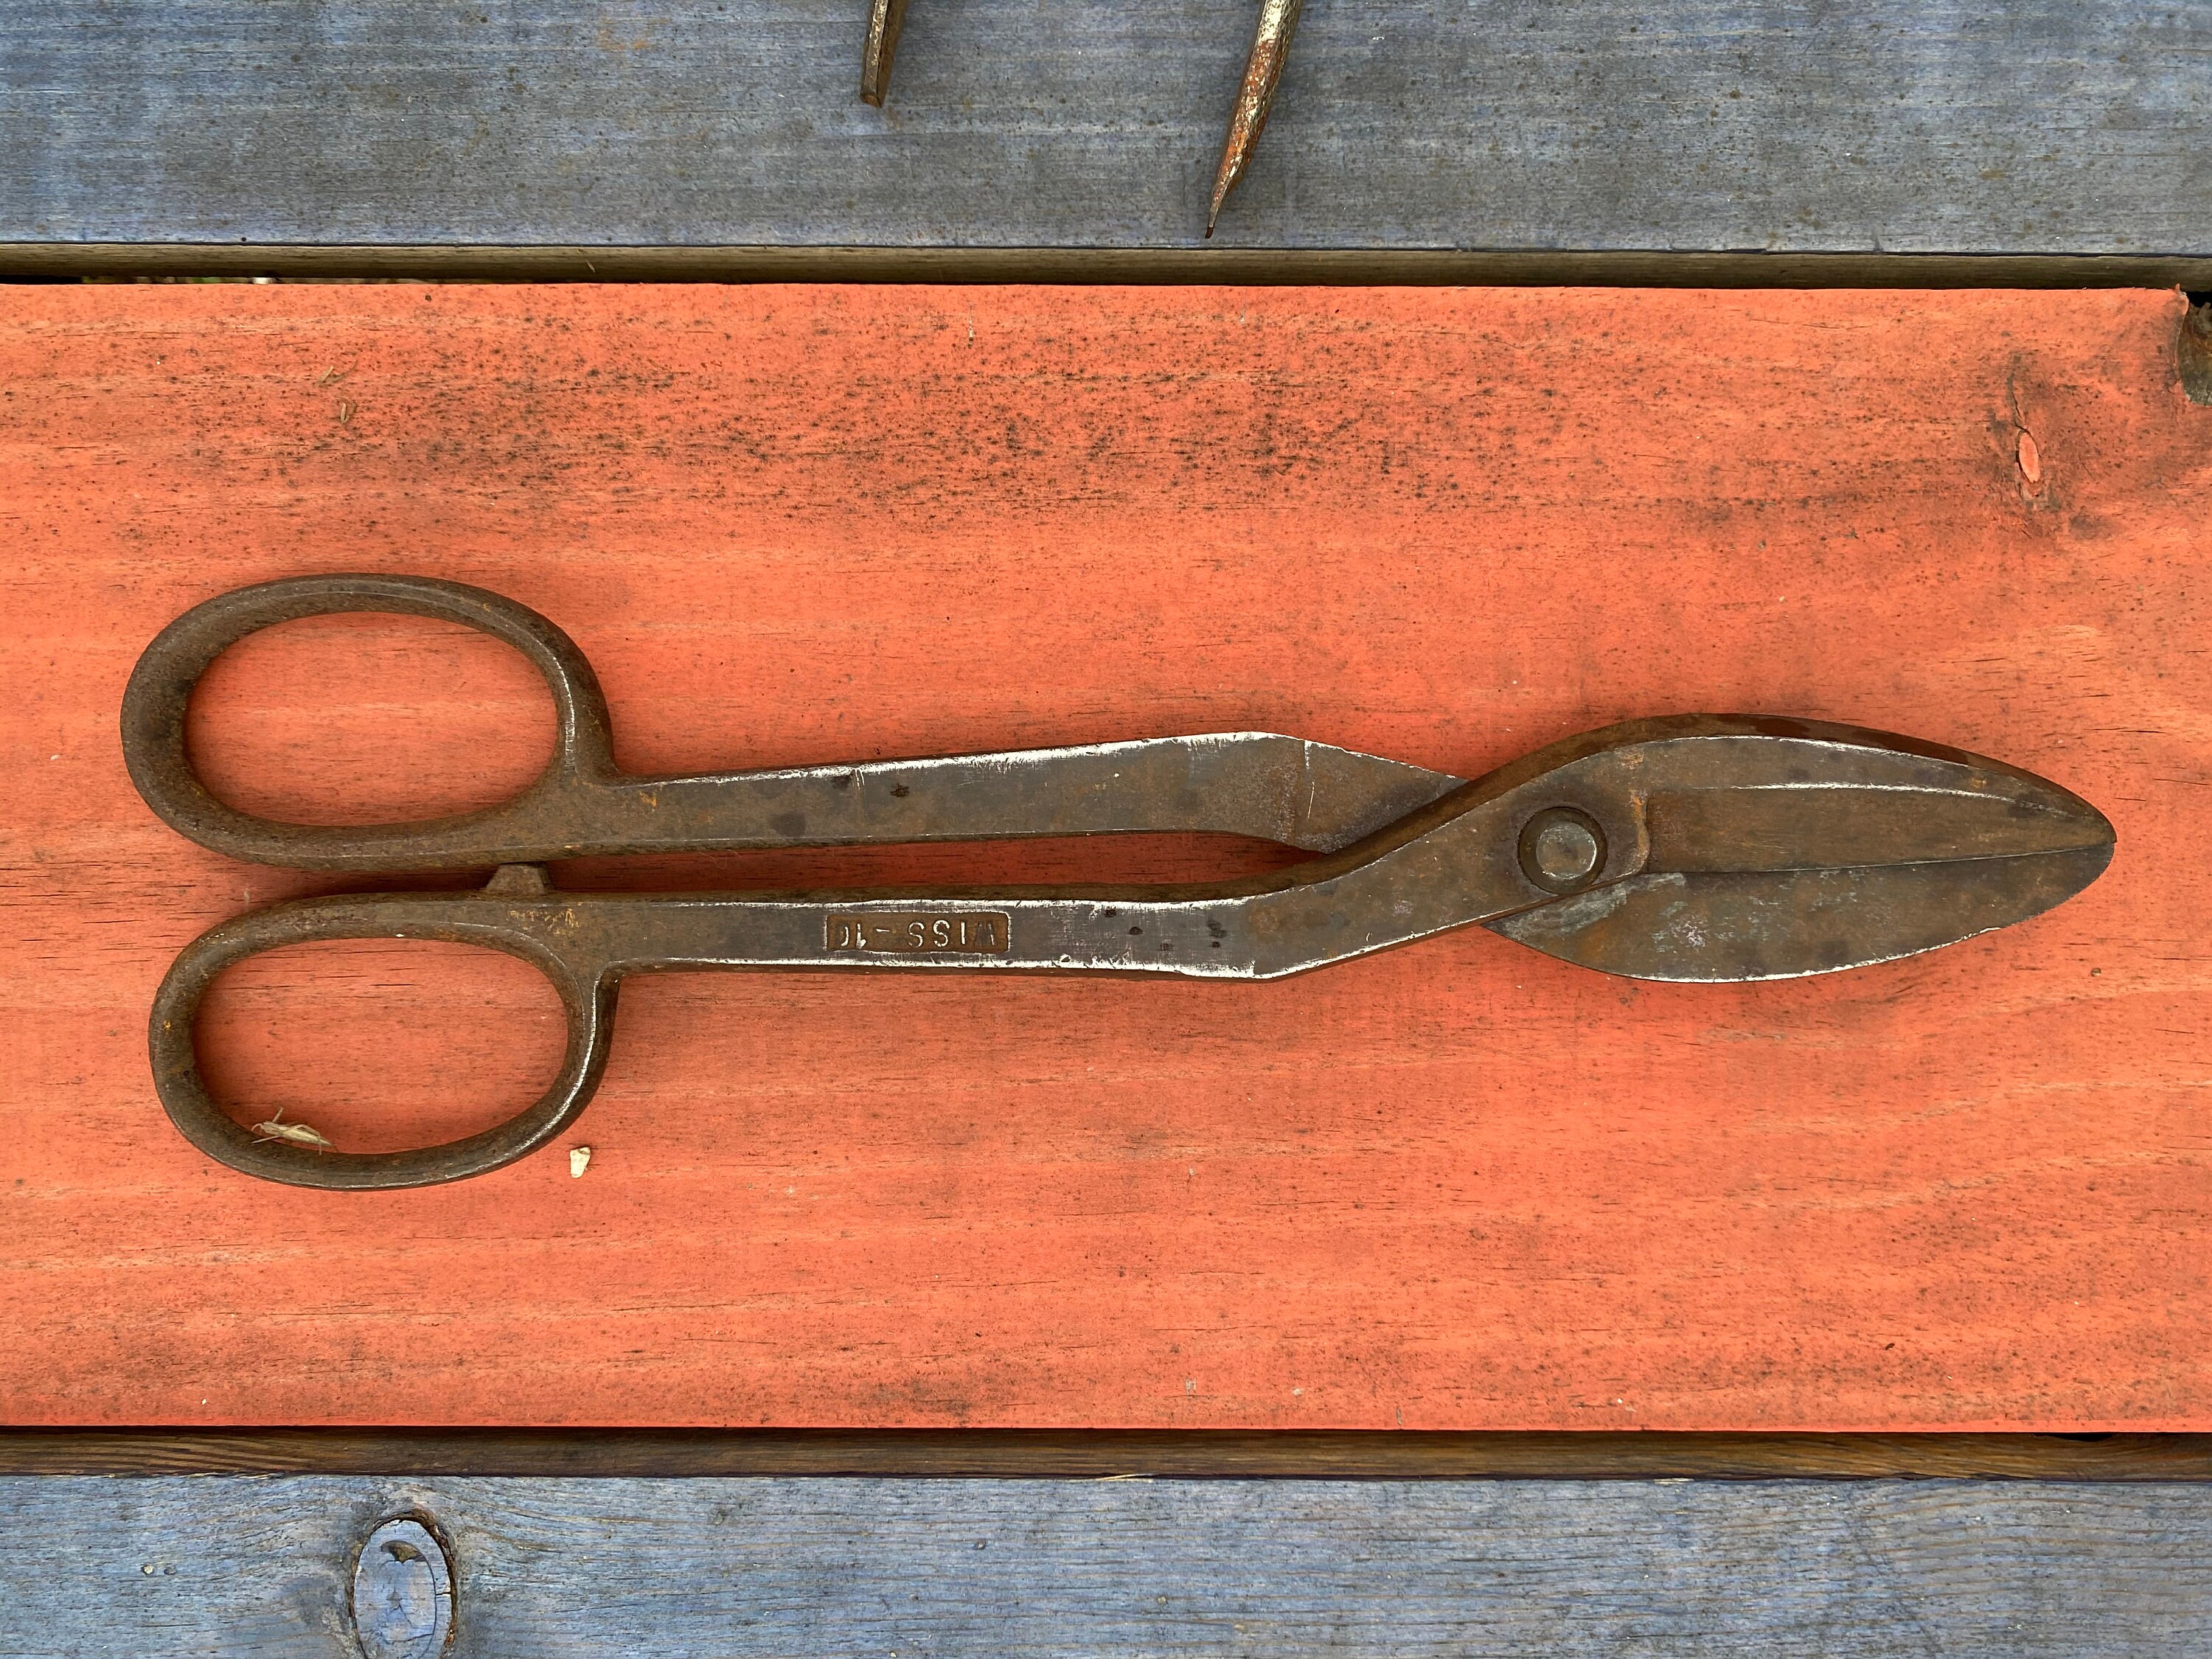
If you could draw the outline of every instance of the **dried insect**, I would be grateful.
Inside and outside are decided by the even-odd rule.
[[[287,1123],[283,1121],[281,1109],[270,1119],[252,1126],[262,1141],[279,1139],[298,1145],[328,1149],[334,1145],[319,1132],[310,1126],[300,1122]]]

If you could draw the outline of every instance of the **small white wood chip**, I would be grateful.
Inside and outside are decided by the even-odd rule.
[[[592,1158],[592,1150],[589,1146],[579,1146],[570,1149],[568,1156],[569,1170],[572,1178],[580,1178],[585,1173]]]

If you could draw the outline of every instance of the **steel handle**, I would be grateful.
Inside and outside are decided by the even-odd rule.
[[[125,688],[121,716],[124,755],[133,784],[157,816],[195,842],[240,860],[314,870],[356,872],[485,866],[558,855],[574,836],[580,805],[615,775],[608,708],[587,659],[561,629],[528,608],[484,590],[453,582],[404,575],[339,574],[285,579],[238,589],[196,606],[164,629],[143,652]],[[557,721],[553,756],[544,773],[521,794],[492,809],[430,820],[356,827],[299,825],[242,812],[216,798],[193,769],[185,745],[185,719],[192,689],[221,653],[252,633],[288,620],[345,612],[406,614],[457,623],[503,641],[537,666],[551,692]]]
[[[410,916],[407,899],[388,896],[305,899],[246,915],[210,929],[179,954],[155,996],[149,1021],[149,1050],[157,1094],[179,1132],[207,1155],[245,1174],[294,1186],[334,1190],[388,1190],[436,1184],[487,1173],[523,1158],[561,1134],[587,1105],[604,1073],[617,996],[616,975],[600,963],[565,957],[538,930],[503,915],[505,906],[438,895],[422,896],[419,917]],[[390,1152],[350,1153],[258,1133],[232,1119],[210,1097],[200,1075],[194,1021],[207,988],[223,970],[258,952],[301,942],[394,938],[440,939],[499,950],[528,963],[545,975],[561,999],[567,1021],[567,1046],[556,1078],[537,1102],[492,1129],[441,1145]]]

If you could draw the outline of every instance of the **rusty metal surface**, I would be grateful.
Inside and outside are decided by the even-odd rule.
[[[1245,173],[1268,118],[1302,9],[1303,0],[1261,0],[1254,40],[1231,114],[1206,220],[1205,236],[1210,240],[1226,200]],[[863,102],[880,108],[885,100],[908,0],[872,0],[863,47],[860,96]]]
[[[124,749],[134,782],[157,814],[203,846],[258,861],[336,872],[501,866],[477,890],[308,897],[223,922],[183,951],[155,996],[149,1038],[156,1088],[176,1127],[206,1153],[246,1173],[301,1186],[380,1189],[451,1181],[502,1166],[557,1137],[586,1105],[604,1066],[620,981],[639,972],[744,968],[1063,971],[1273,981],[1476,923],[1567,962],[1633,978],[1751,981],[1836,971],[1923,951],[2040,914],[2095,880],[2112,854],[2112,827],[2088,803],[2034,775],[1948,748],[1843,726],[1757,716],[1689,714],[1626,722],[1557,743],[1472,782],[1275,734],[1243,734],[696,778],[629,779],[613,769],[606,705],[580,652],[545,618],[484,591],[422,578],[325,576],[268,583],[211,599],[162,631],[134,671],[123,705]],[[336,611],[391,611],[465,623],[515,645],[552,687],[559,734],[547,773],[507,807],[423,823],[342,829],[276,823],[234,811],[200,785],[184,748],[184,714],[194,681],[228,645],[273,622]],[[358,1155],[243,1127],[209,1096],[198,1075],[192,1021],[206,988],[228,966],[262,951],[317,939],[446,939],[501,951],[532,964],[555,986],[569,1022],[561,1073],[540,1100],[496,1129],[435,1147]],[[637,895],[559,890],[542,863],[579,854],[1157,830],[1224,830],[1314,851],[1317,856],[1261,878],[1193,885]]]
[[[864,44],[860,96],[864,102],[880,108],[886,95],[908,0],[872,0],[869,21]]]
[[[1273,733],[1231,733],[1002,753],[677,777],[624,775],[615,766],[608,707],[590,665],[564,633],[535,612],[492,592],[454,583],[403,576],[341,575],[282,580],[235,590],[194,608],[157,635],[135,667],[123,702],[124,754],[139,794],[172,826],[197,842],[241,860],[319,871],[362,872],[485,867],[597,854],[708,851],[1147,831],[1232,832],[1319,853],[1343,848],[1460,785],[1458,777]],[[552,695],[556,720],[554,756],[544,774],[519,798],[492,810],[426,822],[360,828],[275,823],[234,811],[204,788],[185,754],[185,714],[193,684],[223,650],[258,629],[306,617],[356,611],[416,615],[473,628],[509,644],[540,671]]]
[[[2184,317],[2176,342],[2178,371],[2185,394],[2194,403],[2212,405],[2212,301],[2197,295]]]
[[[1243,176],[1268,118],[1302,8],[1303,0],[1262,0],[1253,44],[1229,124],[1223,154],[1210,200],[1205,235],[1210,239],[1227,198]]]

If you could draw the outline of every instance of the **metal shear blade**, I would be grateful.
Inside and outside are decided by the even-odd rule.
[[[462,892],[330,896],[280,905],[217,926],[183,951],[157,994],[149,1030],[156,1087],[179,1130],[209,1154],[256,1176],[317,1187],[393,1188],[454,1179],[507,1164],[561,1133],[588,1101],[604,1064],[619,982],[636,972],[714,969],[1095,971],[1272,981],[1478,923],[1566,962],[1656,980],[1749,981],[1850,969],[1934,948],[2040,913],[2094,881],[2112,854],[2112,827],[2086,801],[2031,774],[1954,750],[1851,727],[1756,716],[1689,714],[1618,724],[1558,743],[1472,781],[1328,745],[1256,732],[696,777],[630,778],[615,769],[605,703],[581,652],[548,620],[494,593],[428,579],[351,575],[269,583],[211,599],[162,631],[134,670],[123,707],[125,757],[148,804],[182,834],[234,857],[330,871],[502,866],[486,888]],[[541,1101],[501,1127],[440,1147],[362,1156],[253,1136],[216,1106],[198,1079],[191,1024],[204,990],[225,968],[259,951],[313,940],[395,937],[459,941],[511,952],[544,972],[567,1008],[570,1037],[561,1077]],[[215,799],[192,773],[182,732],[191,684],[228,644],[274,621],[339,611],[399,611],[465,623],[514,644],[544,673],[556,704],[556,755],[542,779],[505,807],[421,824],[340,829],[270,823]],[[641,895],[555,890],[540,861],[574,854],[1165,830],[1237,832],[1318,854],[1266,878],[1192,885]]]
[[[1565,899],[1490,921],[1491,930],[1563,959],[1627,976],[1664,981],[1751,981],[1834,971],[1914,955],[2040,914],[2084,888],[2106,869],[2114,847],[2112,827],[2086,801],[2033,775],[1960,751],[1844,726],[1739,716],[1611,728],[1625,742],[1571,766],[1601,791],[1634,803],[1644,847],[1635,866]]]

